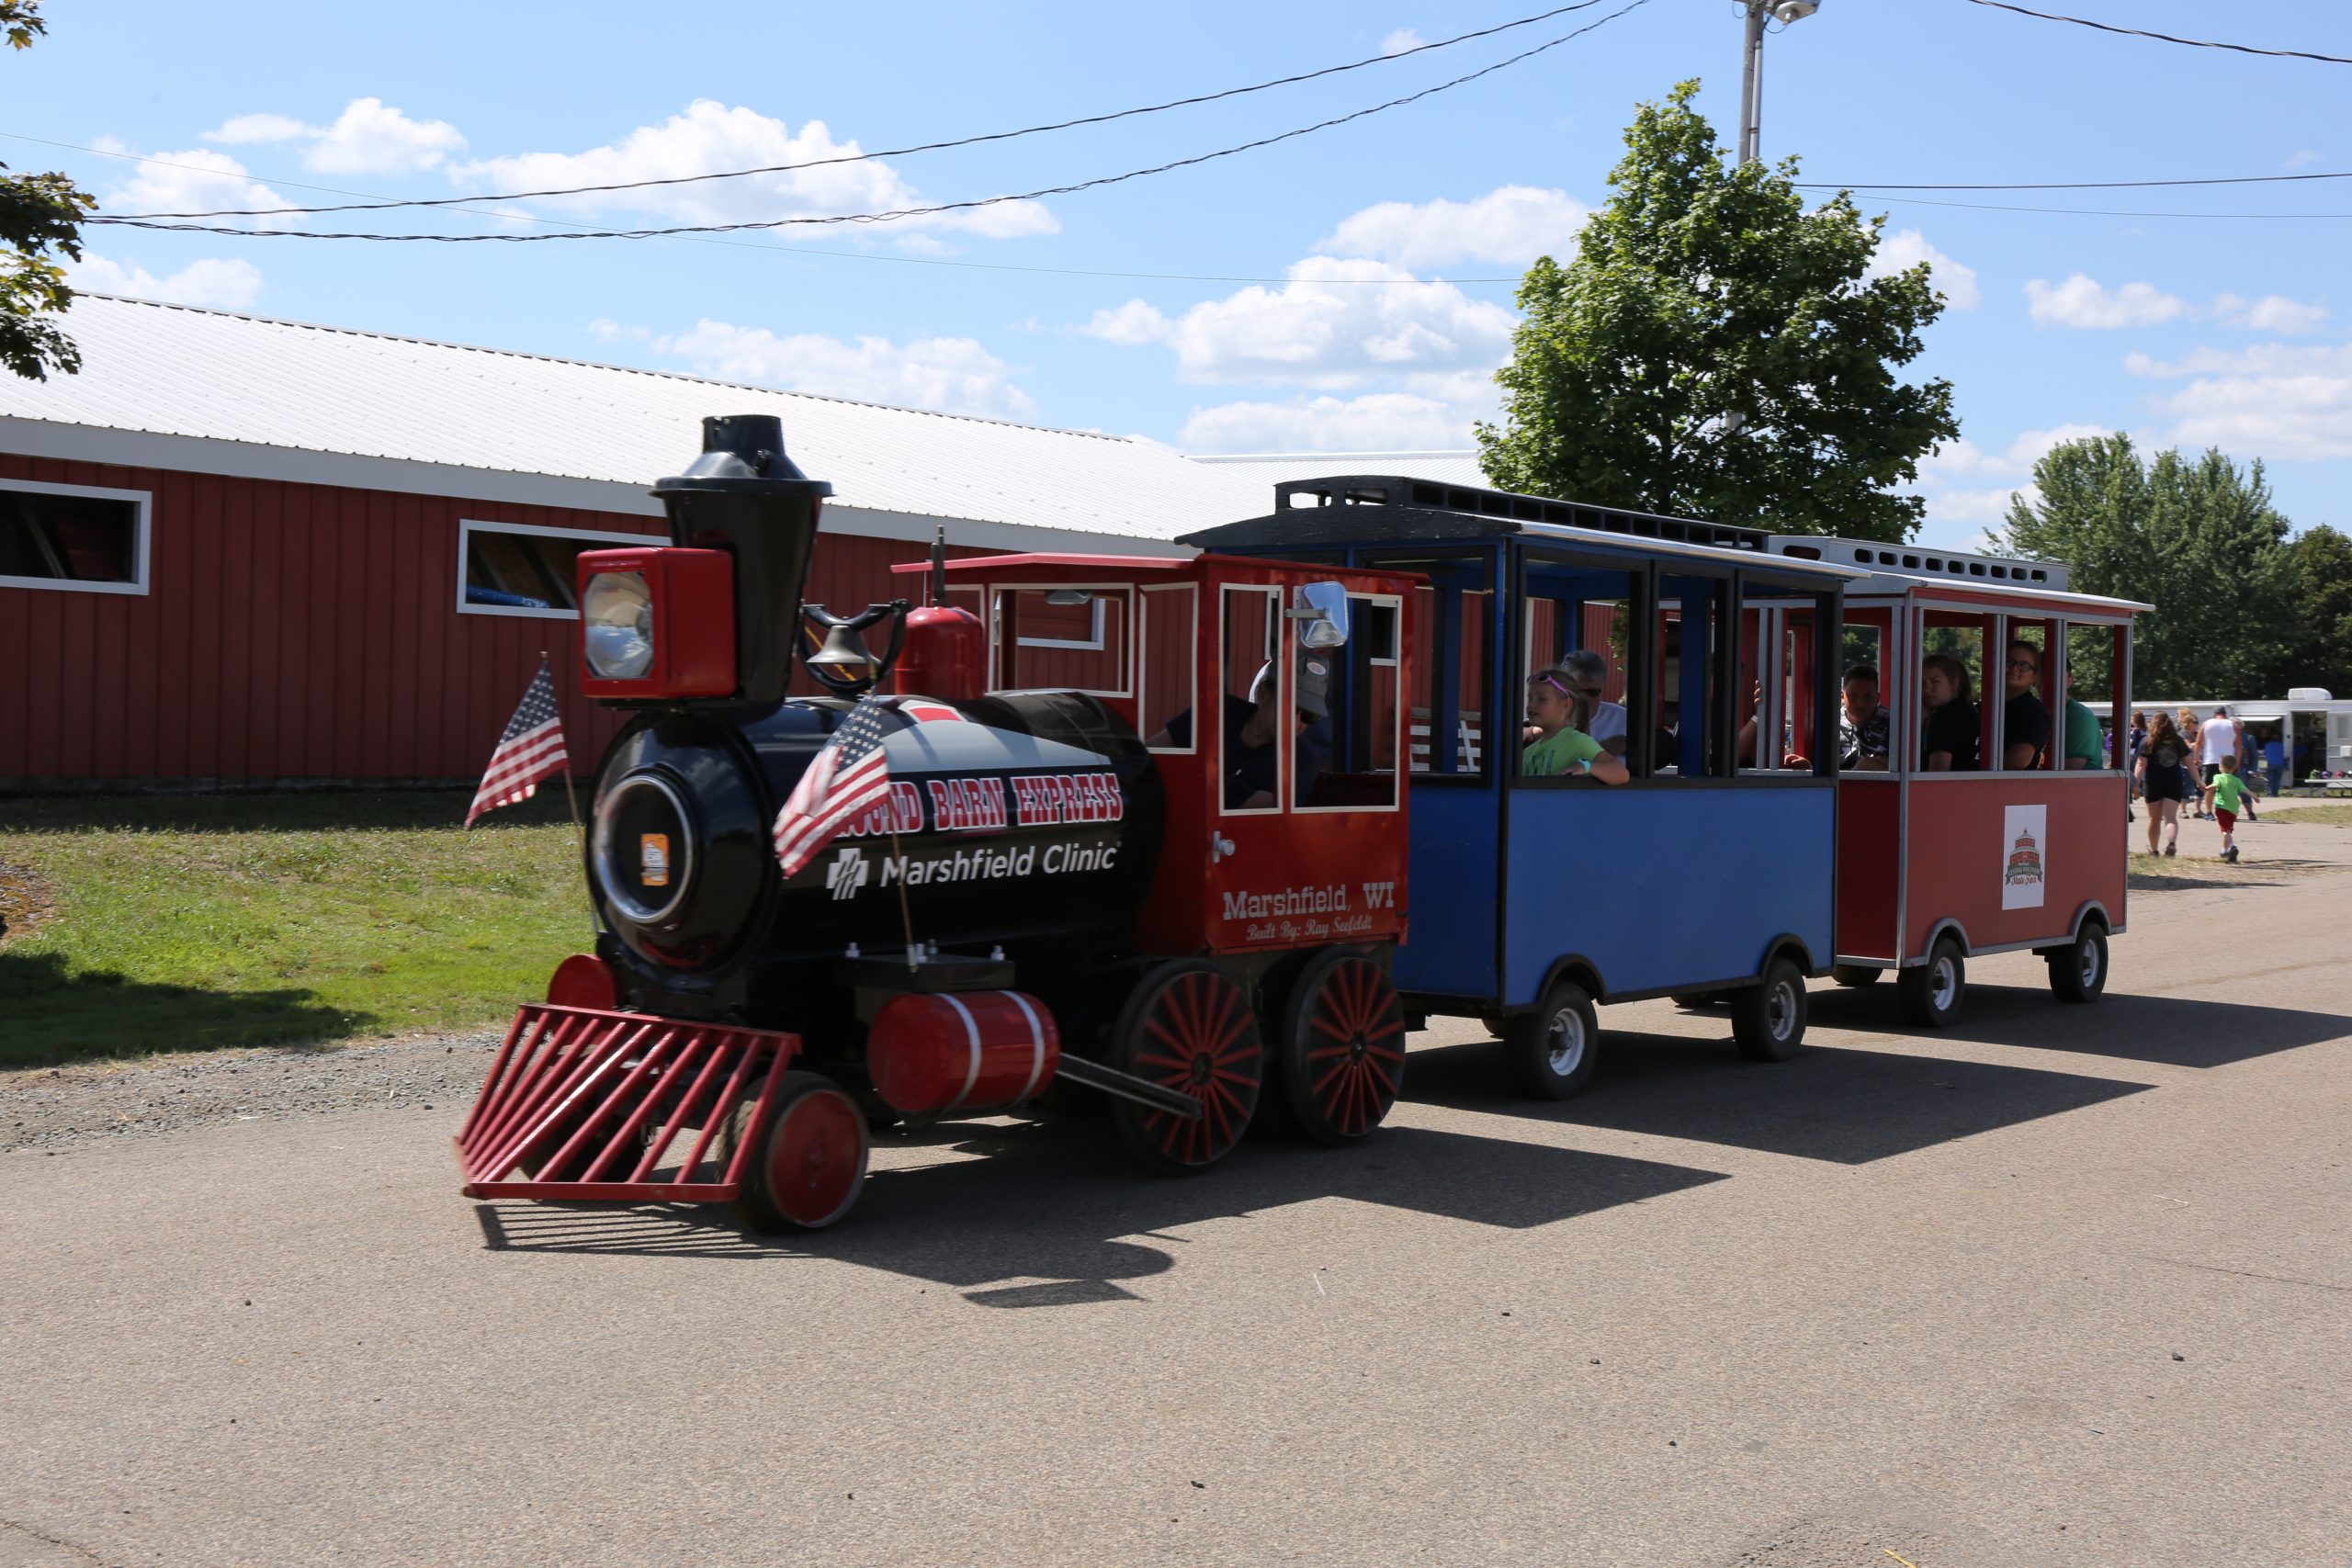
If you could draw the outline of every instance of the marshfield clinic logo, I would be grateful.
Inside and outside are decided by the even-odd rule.
[[[827,869],[826,886],[836,901],[851,899],[868,881],[871,874],[870,863],[862,849],[852,847],[841,850]]]
[[[2047,805],[2018,806],[2005,807],[2002,837],[2001,906],[2002,909],[2043,908],[2046,882]]]

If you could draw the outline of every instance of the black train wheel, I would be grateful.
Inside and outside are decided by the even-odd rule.
[[[1190,1096],[1203,1103],[1204,1116],[1191,1120],[1118,1098],[1112,1101],[1112,1118],[1124,1140],[1151,1168],[1174,1174],[1217,1161],[1238,1142],[1259,1103],[1265,1057],[1252,1008],[1241,987],[1204,960],[1173,960],[1149,971],[1126,1000],[1112,1031],[1110,1066]]]
[[[1280,1077],[1286,1107],[1306,1136],[1334,1147],[1361,1139],[1383,1121],[1400,1093],[1405,1071],[1406,1028],[1401,1006],[1385,969],[1362,954],[1333,949],[1310,961],[1293,986],[1281,1043]]]

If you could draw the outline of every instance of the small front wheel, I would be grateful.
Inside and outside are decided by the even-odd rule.
[[[1874,985],[1881,977],[1883,970],[1875,965],[1835,964],[1831,970],[1831,978],[1838,987],[1851,988],[1864,988]]]
[[[1530,1098],[1561,1100],[1574,1096],[1587,1085],[1598,1063],[1598,1032],[1593,1003],[1581,986],[1562,980],[1548,989],[1534,1012],[1508,1021],[1504,1049],[1516,1084]]]
[[[1735,1041],[1740,1053],[1751,1060],[1782,1063],[1796,1055],[1802,1045],[1808,1018],[1807,993],[1804,975],[1794,962],[1784,956],[1771,960],[1759,985],[1736,992],[1731,1005]]]
[[[2086,921],[2074,942],[2065,947],[2050,952],[2046,956],[2051,990],[2059,1000],[2073,1003],[2087,1003],[2097,999],[2105,987],[2108,972],[2108,942],[2105,930],[2095,921]]]
[[[753,1126],[757,1100],[748,1097],[719,1140],[722,1158],[730,1163],[738,1141],[748,1137],[752,1143],[734,1213],[749,1229],[768,1234],[814,1231],[832,1225],[853,1207],[866,1174],[869,1148],[866,1116],[854,1100],[834,1082],[815,1073],[790,1070],[777,1082],[764,1126]]]
[[[1956,941],[1949,935],[1939,937],[1930,949],[1926,964],[1902,970],[1898,979],[1898,1002],[1905,1020],[1916,1025],[1939,1029],[1949,1027],[1958,1020],[1966,989],[1965,960]]]

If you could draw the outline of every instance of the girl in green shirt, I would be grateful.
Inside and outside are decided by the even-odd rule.
[[[1611,784],[1623,784],[1630,776],[1623,761],[1610,753],[1580,728],[1588,716],[1586,700],[1563,667],[1554,666],[1534,673],[1528,681],[1526,712],[1531,734],[1521,752],[1521,777],[1590,776]]]

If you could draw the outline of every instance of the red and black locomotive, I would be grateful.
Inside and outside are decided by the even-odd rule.
[[[826,485],[794,467],[773,416],[707,419],[704,451],[683,474],[658,482],[672,543],[580,556],[583,690],[634,713],[599,767],[586,868],[600,932],[596,951],[560,966],[545,1002],[521,1009],[458,1143],[469,1195],[729,1202],[760,1228],[820,1228],[842,1216],[865,1179],[870,1129],[1102,1094],[1123,1137],[1153,1167],[1181,1171],[1215,1162],[1263,1114],[1331,1145],[1361,1138],[1384,1118],[1402,1086],[1406,1023],[1387,971],[1404,924],[1411,577],[1249,559],[1029,555],[931,560],[922,608],[900,600],[840,618],[800,601]],[[779,811],[834,734],[860,712],[879,722],[889,787],[786,877],[771,837]],[[789,697],[796,665],[829,694]]]

